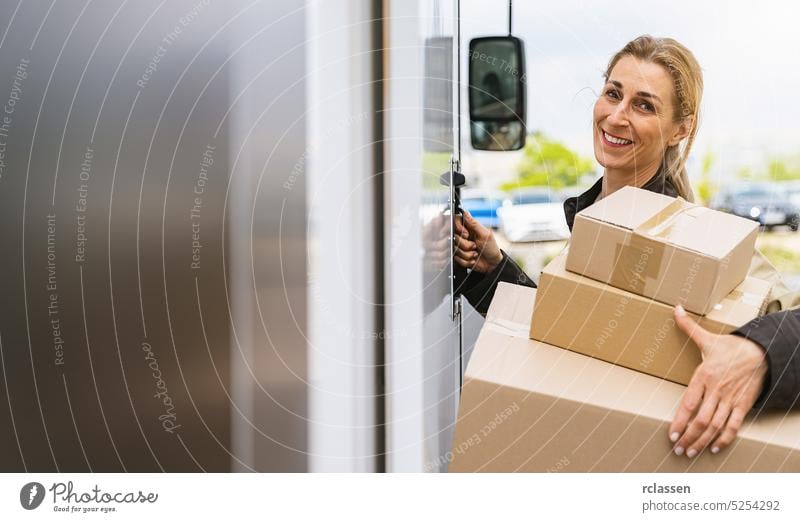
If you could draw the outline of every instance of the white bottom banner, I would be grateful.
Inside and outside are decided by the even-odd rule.
[[[388,475],[286,474],[0,474],[0,519],[12,521],[39,520],[164,520],[190,516],[200,519],[317,520],[329,519],[402,521],[417,520],[474,520],[489,521],[558,519],[621,520],[798,520],[797,475],[691,474],[563,474],[473,475],[401,474]]]

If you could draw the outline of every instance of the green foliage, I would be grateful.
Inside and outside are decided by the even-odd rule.
[[[752,168],[748,167],[741,167],[738,172],[737,175],[739,179],[747,181],[752,181],[758,179],[758,176],[753,172]]]
[[[577,185],[581,177],[594,171],[594,164],[592,160],[581,156],[559,142],[547,138],[541,133],[529,134],[523,153],[523,157],[518,167],[518,180],[503,184],[500,189],[507,190],[529,186],[546,186],[556,189]]]
[[[767,178],[774,181],[779,181],[800,180],[800,161],[796,158],[787,159],[775,158],[768,163],[767,170]]]
[[[716,159],[713,153],[709,149],[703,157],[701,170],[702,174],[708,174],[711,170]]]
[[[800,156],[794,156],[790,157],[773,157],[767,161],[766,166],[754,171],[751,167],[745,167],[739,170],[738,177],[743,180],[752,181],[783,181],[800,180]]]
[[[719,189],[718,184],[714,183],[710,174],[716,159],[714,155],[711,151],[707,151],[703,157],[701,168],[700,178],[695,187],[695,191],[700,201],[706,204],[709,203]]]

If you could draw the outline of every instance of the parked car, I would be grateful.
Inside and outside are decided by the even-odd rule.
[[[757,221],[763,226],[770,230],[777,226],[786,225],[793,231],[797,231],[800,224],[800,216],[797,209],[790,200],[789,194],[772,183],[750,183],[724,188],[712,202],[712,208],[732,213],[739,216]]]
[[[780,184],[780,189],[785,192],[790,202],[794,208],[794,211],[800,213],[800,182],[796,181],[792,181]]]
[[[512,192],[497,212],[500,220],[500,229],[511,242],[560,240],[569,238],[569,232],[564,215],[562,203],[557,194],[547,189],[526,189]]]
[[[499,220],[497,211],[501,206],[505,197],[501,192],[484,191],[479,189],[464,189],[461,193],[460,201],[462,209],[469,211],[472,216],[483,226],[495,229],[499,227]]]

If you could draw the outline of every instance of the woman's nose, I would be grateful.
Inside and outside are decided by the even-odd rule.
[[[623,126],[628,124],[628,108],[626,103],[620,103],[614,106],[613,106],[607,118],[610,123],[617,125],[623,125]]]

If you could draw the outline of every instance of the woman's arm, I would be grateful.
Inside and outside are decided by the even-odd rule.
[[[502,259],[491,272],[484,274],[474,270],[468,274],[462,289],[462,293],[476,310],[484,316],[487,312],[500,281],[536,288],[536,284],[524,272],[506,253],[501,250]]]
[[[463,222],[456,220],[455,236],[456,249],[454,259],[461,266],[472,270],[468,275],[461,289],[462,293],[476,310],[482,314],[486,314],[499,282],[507,282],[536,288],[535,284],[515,262],[504,252],[499,248],[491,230],[478,223],[466,210],[463,216]]]
[[[794,309],[765,315],[750,322],[733,333],[756,343],[765,350],[768,369],[763,391],[754,407],[787,410],[800,407],[800,352],[800,310]]]
[[[677,455],[685,454],[691,459],[711,443],[711,453],[717,453],[732,443],[743,423],[745,417],[761,394],[768,370],[764,350],[758,344],[741,336],[712,334],[700,326],[678,305],[674,314],[676,325],[691,338],[702,352],[702,362],[695,370],[669,430],[669,438],[675,444],[674,450]]]
[[[705,330],[676,306],[675,320],[677,325],[702,349],[703,361],[694,373],[669,432],[677,453],[693,457],[713,441],[711,453],[716,453],[733,442],[747,413],[753,408],[775,408],[786,410],[798,407],[800,393],[800,310],[790,310],[769,314],[751,321],[730,335],[716,335]]]

